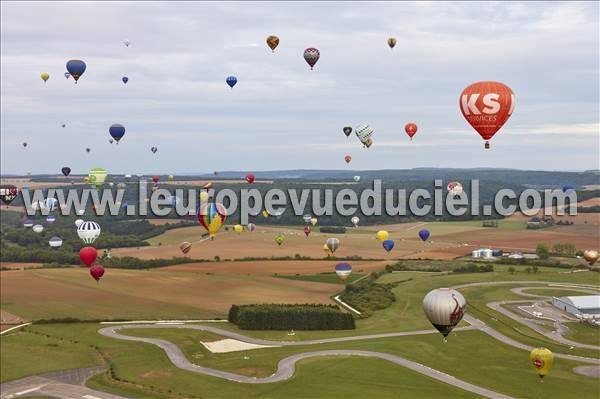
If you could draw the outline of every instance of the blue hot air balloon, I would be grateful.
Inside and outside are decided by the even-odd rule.
[[[52,215],[49,215],[46,220],[49,223],[53,223],[56,219],[56,217]]]
[[[419,236],[422,240],[423,241],[427,241],[430,235],[430,232],[426,229],[421,229],[418,234],[419,234]]]
[[[85,72],[86,68],[86,63],[80,60],[69,60],[66,65],[67,70],[72,77],[74,78],[76,84],[81,75]]]
[[[389,253],[394,247],[394,241],[390,239],[386,239],[388,240],[383,241],[382,245],[385,250]]]
[[[128,81],[129,80],[127,76],[123,76],[122,79],[122,80],[125,85]]]
[[[571,190],[573,190],[576,188],[573,185],[569,184],[565,184],[564,186],[563,184],[562,190],[565,194],[566,193]]]
[[[112,124],[109,129],[109,133],[117,143],[118,145],[119,140],[124,136],[125,132],[125,127],[119,124]]]
[[[237,78],[234,76],[230,76],[226,78],[226,83],[232,88],[236,85],[237,81]]]

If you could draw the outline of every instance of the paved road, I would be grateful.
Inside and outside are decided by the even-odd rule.
[[[126,399],[124,397],[99,391],[93,390],[84,386],[85,381],[92,376],[105,370],[105,367],[94,367],[90,368],[85,368],[53,372],[25,378],[10,382],[4,383],[0,385],[0,398],[5,399],[14,399],[33,395],[54,397],[64,399]]]

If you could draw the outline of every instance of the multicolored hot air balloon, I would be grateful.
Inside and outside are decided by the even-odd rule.
[[[332,255],[333,254],[338,250],[340,243],[339,239],[335,238],[328,238],[326,242],[326,245]]]
[[[66,64],[66,68],[70,75],[74,78],[76,84],[78,80],[85,71],[86,69],[86,65],[84,61],[78,60],[69,60]]]
[[[418,127],[415,123],[407,123],[405,126],[405,130],[406,134],[410,137],[410,140],[412,140],[413,136],[417,133]]]
[[[97,252],[96,248],[89,246],[87,246],[80,249],[79,254],[81,261],[88,267],[89,267],[93,264],[97,257]]]
[[[253,232],[254,231],[256,227],[255,224],[251,223],[250,222],[247,226],[247,228],[249,232]]]
[[[250,184],[252,184],[255,180],[255,175],[251,173],[248,173],[245,178],[246,181]]]
[[[97,264],[92,266],[89,270],[89,272],[92,278],[94,278],[98,283],[104,274],[105,271],[103,266]]]
[[[314,66],[318,61],[320,57],[320,53],[318,49],[314,48],[306,48],[303,54],[305,60],[309,65],[311,69],[312,70]]]
[[[88,178],[89,176],[89,182],[93,184],[97,187],[99,187],[103,185],[106,179],[107,175],[108,175],[106,170],[102,168],[94,168],[89,171]]]
[[[202,206],[198,213],[198,219],[201,224],[207,231],[212,240],[218,231],[224,224],[227,216],[226,211],[223,205],[219,203],[210,203]]]
[[[50,75],[47,73],[42,73],[40,76],[43,81],[45,82],[49,79]]]
[[[335,268],[336,275],[338,276],[341,281],[345,282],[350,276],[352,272],[352,268],[350,264],[346,262],[341,262],[336,265]]]
[[[537,373],[540,378],[540,382],[542,382],[545,375],[552,369],[554,357],[553,354],[549,349],[545,348],[535,348],[530,351],[529,359],[535,369]]]
[[[274,35],[271,35],[266,38],[266,42],[269,48],[274,52],[275,49],[278,45],[280,40],[278,39],[280,38]]]
[[[94,242],[101,234],[101,230],[100,226],[97,222],[91,221],[84,221],[77,229],[77,233],[79,238],[86,244],[90,244]]]
[[[486,141],[485,146],[486,150],[490,148],[489,140],[495,135],[511,116],[515,106],[515,98],[514,94],[510,88],[502,83],[490,81],[473,83],[464,89],[460,96],[459,104],[462,114],[469,123],[480,135]]]
[[[310,235],[311,231],[310,225],[309,227],[308,225],[304,227],[304,233],[306,236],[307,238]]]
[[[114,124],[109,127],[109,133],[111,137],[116,141],[117,145],[124,135],[126,131],[124,126],[120,124]]]
[[[226,79],[226,83],[228,84],[231,89],[235,86],[237,82],[237,78],[234,76],[228,76]]]
[[[394,241],[390,239],[386,239],[388,240],[383,241],[382,245],[385,250],[389,253],[394,247]]]
[[[183,254],[187,254],[191,249],[192,246],[190,242],[185,241],[180,244],[179,248]]]
[[[584,259],[588,262],[589,266],[593,266],[595,264],[599,257],[599,255],[598,251],[594,250],[585,250],[583,256]]]
[[[352,158],[350,155],[346,155],[344,158],[345,161],[348,165],[351,162]]]
[[[351,135],[352,131],[352,127],[348,126],[346,126],[343,128],[343,132],[346,137],[349,137]]]
[[[454,197],[457,197],[461,195],[463,191],[463,187],[461,183],[457,181],[452,181],[454,182],[449,182],[447,185],[447,189],[448,193]]]
[[[284,235],[280,233],[279,235],[278,233],[274,239],[278,246],[281,246],[285,240],[285,236]]]
[[[373,143],[372,136],[375,130],[368,125],[364,124],[359,126],[355,129],[355,133],[363,145],[364,147],[369,148]]]
[[[8,206],[18,195],[19,190],[16,186],[12,185],[1,185],[0,188],[0,200],[5,204]]]
[[[31,219],[27,219],[23,222],[23,226],[26,228],[30,228],[33,227],[33,221],[29,220]]]
[[[387,39],[388,46],[392,49],[393,49],[397,43],[397,39],[392,37],[391,37]]]
[[[425,242],[429,238],[430,234],[429,230],[425,229],[421,229],[418,233],[418,234],[421,239],[421,240]]]
[[[389,238],[389,234],[388,232],[384,230],[381,230],[376,233],[376,237],[381,243]]]
[[[444,337],[445,342],[447,336],[462,319],[466,308],[466,302],[463,296],[456,290],[448,288],[439,288],[431,291],[423,298],[423,308],[426,316],[432,324]]]

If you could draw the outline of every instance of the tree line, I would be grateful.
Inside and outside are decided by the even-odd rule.
[[[245,330],[336,330],[355,329],[355,320],[351,314],[342,312],[339,308],[333,305],[315,304],[253,304],[251,305],[231,305],[228,316],[228,321]]]

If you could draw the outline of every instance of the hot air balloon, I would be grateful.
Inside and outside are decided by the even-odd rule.
[[[270,216],[268,211],[264,210],[263,209],[262,214],[263,218],[268,218]]]
[[[84,220],[82,219],[77,219],[77,221],[76,219],[74,223],[77,229],[78,228],[84,223]]]
[[[74,79],[76,84],[81,75],[85,72],[86,68],[86,63],[80,60],[71,60],[67,62],[66,66],[67,70]]]
[[[100,225],[93,221],[84,221],[77,229],[77,233],[80,239],[86,244],[90,244],[94,242],[100,235],[101,231]]]
[[[45,82],[49,79],[50,75],[47,73],[42,73],[40,76],[43,81]]]
[[[391,37],[387,39],[388,46],[392,49],[393,49],[397,43],[397,40],[395,38]]]
[[[348,165],[351,162],[352,158],[350,155],[346,155],[344,158],[345,161]]]
[[[41,233],[44,229],[45,228],[41,225],[39,224],[32,226],[32,230],[36,233]]]
[[[246,181],[250,184],[252,184],[255,180],[255,178],[254,174],[250,173],[248,173],[245,178]]]
[[[312,218],[312,215],[310,214],[306,214],[304,215],[303,216],[303,221],[306,223],[304,224],[309,224]]]
[[[179,247],[182,253],[185,254],[186,254],[191,250],[191,246],[192,246],[189,242],[185,241],[181,243]]]
[[[237,78],[234,76],[228,76],[226,79],[226,83],[228,84],[231,89],[235,86],[237,82]]]
[[[124,135],[126,131],[125,127],[123,125],[119,124],[114,124],[109,127],[109,133],[111,137],[116,141],[117,145]]]
[[[376,233],[376,238],[380,241],[382,242],[388,239],[389,238],[389,234],[388,232],[384,230],[381,230]]]
[[[285,236],[281,233],[277,235],[276,236],[274,239],[278,246],[281,246],[285,240]]]
[[[340,243],[339,239],[335,238],[328,238],[326,242],[327,247],[331,253],[332,254],[334,254],[339,247]]]
[[[247,228],[249,232],[253,232],[255,229],[255,224],[251,223],[250,222],[247,226]]]
[[[394,241],[390,239],[386,239],[388,240],[383,241],[382,245],[385,250],[389,253],[394,247]]]
[[[346,262],[341,262],[336,265],[335,268],[336,275],[338,276],[341,281],[345,282],[350,276],[352,272],[352,268],[350,264]]]
[[[209,198],[209,194],[205,191],[201,191],[203,192],[200,192],[199,197],[201,202],[208,202]]]
[[[89,270],[89,272],[92,278],[93,278],[98,282],[104,274],[104,267],[100,265],[97,264],[92,266]]]
[[[213,182],[208,182],[203,185],[204,190],[205,189],[208,190],[212,188],[213,188],[214,185]]]
[[[86,212],[85,211],[84,209],[81,209],[77,211],[77,214],[81,216],[82,215]]]
[[[311,69],[312,70],[315,64],[316,64],[320,57],[320,53],[318,49],[314,48],[306,48],[303,55],[305,60],[309,65]]]
[[[91,150],[89,147],[85,149],[85,150],[88,154]]]
[[[568,193],[567,192],[575,189],[575,187],[573,185],[569,184],[565,184],[564,186],[563,184],[562,190],[564,193]]]
[[[271,35],[267,37],[266,42],[269,48],[274,52],[275,48],[278,46],[279,42],[279,37],[278,37],[274,35]]]
[[[167,178],[168,180],[169,181],[173,181],[174,179],[174,177],[171,173],[170,176],[169,174]]]
[[[96,248],[89,246],[87,246],[80,249],[79,254],[81,261],[88,267],[89,267],[93,264],[97,257],[97,252]]]
[[[51,224],[55,222],[56,221],[56,217],[52,215],[48,215],[46,219],[47,223]]]
[[[129,47],[131,43],[129,40],[125,39],[124,41],[123,39],[123,44],[127,47]]]
[[[346,137],[349,137],[351,135],[352,131],[352,127],[348,126],[346,126],[343,128],[343,132]]]
[[[429,239],[430,234],[429,230],[425,229],[421,229],[418,233],[418,234],[422,241],[427,241],[428,237]]]
[[[157,184],[160,178],[160,177],[156,175],[155,174],[152,178],[153,183],[156,184]]]
[[[71,168],[69,167],[63,167],[61,170],[61,171],[65,177],[69,176],[70,172],[71,172]]]
[[[317,224],[318,220],[318,219],[314,217],[313,216],[310,220],[311,225],[314,226]]]
[[[122,82],[125,84],[127,84],[127,83],[129,79],[127,76],[123,76],[122,78]]]
[[[549,349],[543,348],[535,348],[530,351],[529,359],[535,369],[537,373],[540,378],[540,382],[542,382],[545,375],[552,369],[554,357],[553,354]]]
[[[52,248],[58,248],[62,246],[63,241],[60,237],[56,236],[53,236],[53,237],[49,239],[49,246]]]
[[[423,304],[424,313],[432,324],[444,337],[444,342],[447,336],[461,320],[464,314],[466,306],[466,302],[463,296],[456,290],[448,288],[439,288],[431,291],[424,297]]]
[[[410,138],[411,141],[413,137],[417,132],[418,128],[416,124],[414,123],[409,123],[405,125],[405,131],[406,133]]]
[[[447,189],[448,193],[454,197],[457,197],[461,195],[463,191],[463,187],[461,183],[457,181],[452,181],[454,182],[449,182],[447,185]]]
[[[327,245],[328,244],[323,244],[323,250],[329,258],[332,255]]]
[[[114,141],[111,137],[109,140],[110,145],[111,144],[115,143],[114,142]]]
[[[127,183],[121,182],[117,184],[117,188],[120,189],[125,189],[127,185],[125,184]]]
[[[157,152],[158,148],[154,146],[150,148],[151,152],[155,154]]]
[[[31,219],[27,219],[23,222],[23,226],[26,228],[31,228],[33,225],[33,221],[29,220]]]
[[[304,228],[304,232],[307,238],[310,235],[311,231],[311,230],[310,226],[305,226]]]
[[[27,147],[28,143],[27,142],[23,142],[22,145],[23,147]]]
[[[470,124],[481,136],[486,142],[484,147],[488,150],[490,146],[489,141],[505,123],[509,118],[514,110],[515,102],[514,94],[509,87],[499,82],[486,81],[484,82],[478,82],[470,85],[461,92],[459,103],[462,114]]]
[[[585,250],[583,255],[584,259],[588,262],[589,266],[593,266],[598,259],[599,255],[598,251],[594,250]]]
[[[353,216],[351,219],[351,223],[355,226],[353,227],[357,227],[360,221],[359,217],[358,216]]]
[[[54,211],[58,208],[58,201],[56,198],[52,197],[47,197],[43,204],[43,208],[47,209],[49,212],[53,212]]]
[[[355,175],[353,178],[353,179],[355,182],[359,182],[361,178],[359,175]]]
[[[201,224],[207,231],[212,240],[218,231],[224,224],[227,216],[226,211],[222,204],[218,203],[210,203],[202,206],[198,213],[198,219]]]
[[[94,168],[89,171],[88,178],[89,176],[89,182],[93,184],[97,187],[100,187],[105,181],[107,176],[107,172],[105,169],[101,168]]]
[[[364,146],[368,148],[372,145],[373,141],[371,137],[375,130],[368,125],[364,124],[359,126],[355,129],[355,133],[356,135]]]
[[[243,232],[243,226],[241,224],[238,224],[234,225],[234,232],[238,233],[239,234]]]
[[[66,79],[69,79],[70,75],[71,76],[69,72],[65,72],[64,75]]]
[[[1,185],[0,188],[0,200],[5,204],[8,206],[18,195],[19,190],[16,186],[12,185]]]

